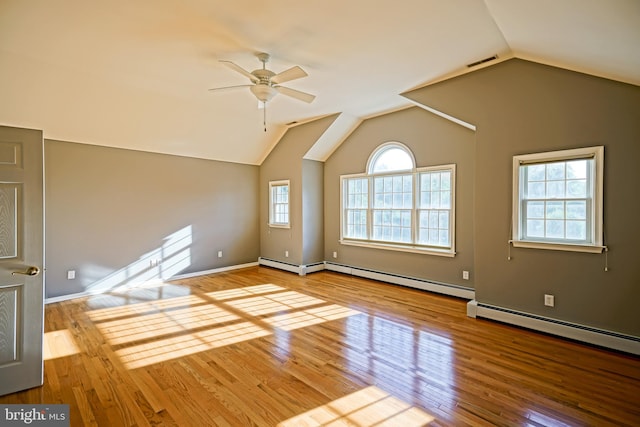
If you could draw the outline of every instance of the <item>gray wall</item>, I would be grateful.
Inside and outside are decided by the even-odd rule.
[[[259,167],[244,165],[47,140],[45,144],[46,256],[46,297],[118,287],[139,280],[166,277],[173,274],[194,272],[257,261],[259,254],[258,197]],[[67,280],[67,270],[76,270],[75,280]],[[216,255],[219,250],[224,251],[221,259]],[[159,259],[157,267],[150,264]]]
[[[303,255],[302,264],[307,265],[324,261],[324,226],[323,191],[324,163],[311,160],[303,160],[302,167],[302,181],[303,191],[302,195],[303,207],[302,217],[303,233]]]
[[[260,256],[267,258],[297,265],[301,265],[314,257],[312,255],[322,251],[323,243],[321,239],[313,239],[317,234],[317,225],[307,225],[312,232],[311,237],[304,237],[304,225],[305,206],[311,209],[317,209],[311,203],[316,204],[317,196],[310,192],[322,194],[322,186],[313,189],[311,185],[312,181],[311,177],[317,175],[317,166],[303,160],[304,155],[322,135],[338,116],[332,115],[315,121],[290,128],[262,164],[260,170]],[[269,181],[290,179],[290,229],[268,227],[269,213]],[[309,193],[303,198],[303,188]],[[289,257],[285,257],[285,251],[289,251]],[[303,176],[307,177],[306,188]],[[303,169],[310,169],[303,174]]]
[[[325,259],[342,264],[450,284],[473,288],[474,282],[473,221],[473,186],[475,153],[474,132],[436,116],[419,108],[415,107],[367,120],[349,136],[325,163]],[[367,159],[378,146],[390,140],[404,143],[413,152],[418,168],[453,163],[457,164],[456,183],[456,256],[452,258],[343,245],[339,244],[340,232],[340,175],[366,172]],[[462,280],[462,270],[471,271],[470,280]],[[333,251],[338,253],[337,258],[333,258]]]
[[[640,87],[630,85],[515,59],[406,94],[412,99],[472,123],[476,125],[475,226],[475,279],[477,301],[608,330],[640,336],[640,311],[636,308],[640,295],[640,265],[638,257],[640,199],[636,197],[640,174]],[[610,249],[608,253],[609,271],[604,271],[605,255],[518,248],[512,250],[512,261],[507,261],[512,190],[512,156],[519,154],[583,147],[605,145],[604,207],[605,241]],[[555,295],[555,307],[545,307],[542,300],[545,293]]]

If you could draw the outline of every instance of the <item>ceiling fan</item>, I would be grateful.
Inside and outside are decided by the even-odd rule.
[[[297,99],[304,102],[310,103],[315,99],[314,95],[279,85],[282,83],[308,76],[306,72],[297,65],[277,74],[266,68],[266,63],[270,60],[270,55],[266,53],[257,53],[256,56],[262,63],[262,68],[249,72],[231,61],[225,60],[219,60],[232,69],[248,78],[251,82],[251,84],[222,87],[209,89],[211,91],[218,91],[245,87],[249,87],[250,90],[263,106],[274,97],[278,93]]]

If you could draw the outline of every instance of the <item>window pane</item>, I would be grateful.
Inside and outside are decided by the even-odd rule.
[[[423,208],[427,208],[431,206],[431,193],[429,192],[422,192],[421,195],[421,200],[420,207]]]
[[[441,189],[444,190],[449,191],[451,188],[451,172],[441,172]]]
[[[439,239],[438,244],[441,246],[449,246],[449,235],[447,231],[445,230],[440,230],[439,233]]]
[[[431,189],[432,191],[436,191],[440,190],[440,174],[436,173],[432,173],[431,175],[430,173],[431,183]]]
[[[588,160],[576,160],[574,161],[569,161],[566,163],[567,171],[566,169],[567,175],[567,179],[587,179],[587,166]]]
[[[449,212],[447,211],[440,211],[439,214],[439,227],[442,229],[448,229],[449,227]]]
[[[429,214],[429,224],[431,228],[438,228],[439,220],[439,216],[437,211],[430,211]]]
[[[564,219],[564,202],[558,201],[551,201],[546,203],[546,219]]]
[[[527,186],[527,198],[532,199],[543,199],[545,196],[545,182],[529,182]]]
[[[561,180],[565,179],[565,165],[564,161],[559,163],[551,163],[546,165],[546,180]]]
[[[431,202],[429,207],[431,208],[435,208],[436,209],[440,207],[440,201],[441,193],[439,192],[432,192],[431,194],[431,198],[430,202]]]
[[[536,219],[543,219],[545,211],[544,206],[544,202],[540,201],[533,202],[526,202],[527,209],[526,207],[527,218]]]
[[[410,155],[404,149],[397,147],[389,147],[380,152],[375,158],[372,166],[371,167],[371,172],[374,173],[384,172],[398,170],[405,170],[413,168],[413,161]]]
[[[581,180],[571,180],[567,181],[567,197],[572,198],[584,198],[587,196],[586,185],[586,179]]]
[[[545,165],[531,165],[527,167],[528,179],[530,181],[543,181],[545,178]]]
[[[566,201],[566,219],[577,219],[586,220],[586,201]]]
[[[566,221],[566,236],[568,239],[581,240],[586,240],[586,221]]]
[[[547,184],[546,198],[565,198],[565,181],[548,181]]]
[[[413,200],[412,193],[405,193],[403,196],[403,205],[402,207],[406,209],[411,209],[413,206]]]
[[[527,220],[527,233],[526,233],[528,237],[537,238],[541,238],[545,236],[544,229],[544,220]]]
[[[451,207],[450,192],[448,191],[444,191],[440,193],[440,207],[445,209],[449,209]]]
[[[548,220],[546,223],[546,237],[551,238],[564,238],[564,221],[560,220]]]
[[[424,191],[430,191],[431,187],[430,186],[430,174],[426,173],[422,173],[420,176],[421,178],[420,182],[421,190]]]

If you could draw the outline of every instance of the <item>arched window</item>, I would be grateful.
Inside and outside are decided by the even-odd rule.
[[[397,171],[407,171],[415,169],[415,162],[412,153],[405,145],[395,142],[390,142],[384,144],[376,149],[369,158],[367,170],[370,174],[383,173]]]
[[[455,256],[454,241],[454,216],[455,165],[446,165],[417,168],[413,154],[407,146],[398,142],[388,142],[376,148],[369,157],[366,172],[359,174],[342,176],[341,196],[341,243],[348,244],[450,256]]]

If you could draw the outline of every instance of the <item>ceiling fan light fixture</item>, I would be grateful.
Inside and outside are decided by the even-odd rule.
[[[271,86],[264,84],[255,84],[257,85],[250,86],[250,90],[258,100],[265,103],[269,101],[279,92]]]

